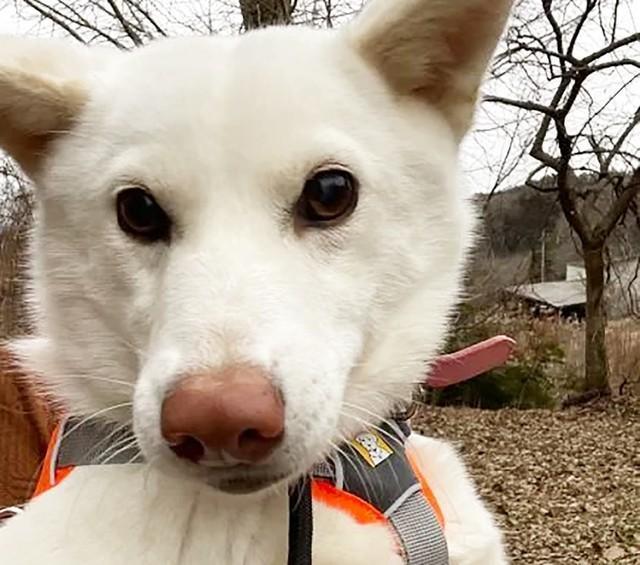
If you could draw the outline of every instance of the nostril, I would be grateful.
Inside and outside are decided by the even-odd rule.
[[[252,445],[268,439],[256,429],[248,429],[241,433],[238,439],[238,447],[241,449],[246,446]]]
[[[197,463],[202,460],[205,454],[205,448],[202,442],[196,438],[191,436],[181,436],[177,442],[170,445],[170,449],[181,459],[186,459],[194,463]]]
[[[268,456],[278,445],[281,441],[283,436],[282,432],[270,434],[254,429],[247,429],[242,432],[238,438],[237,443],[236,455],[245,460],[256,462]]]

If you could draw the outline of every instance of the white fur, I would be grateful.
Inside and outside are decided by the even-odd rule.
[[[0,554],[14,563],[252,563],[284,563],[286,548],[286,510],[283,484],[256,495],[233,498],[203,484],[216,482],[211,472],[178,462],[161,438],[159,421],[162,398],[185,371],[249,362],[267,369],[286,402],[286,438],[261,469],[269,475],[296,478],[346,437],[351,437],[404,402],[443,340],[448,315],[458,296],[464,257],[471,241],[472,213],[456,188],[455,167],[459,138],[468,125],[480,77],[507,11],[506,1],[463,0],[455,10],[438,0],[403,0],[401,12],[385,9],[388,0],[377,0],[367,15],[344,31],[321,32],[305,29],[268,29],[241,37],[164,40],[128,54],[101,52],[91,67],[87,50],[64,48],[65,74],[51,61],[55,43],[38,59],[42,45],[0,38],[0,115],[8,125],[0,141],[38,181],[38,220],[33,240],[33,291],[38,337],[15,344],[15,349],[68,411],[133,422],[139,446],[151,464],[143,468],[79,469],[58,488],[33,502],[26,513],[0,532]],[[417,437],[436,494],[444,503],[452,564],[505,563],[500,536],[454,453],[444,444]],[[290,212],[309,173],[336,163],[351,170],[360,184],[360,202],[352,218],[332,230],[294,230]],[[315,564],[398,563],[391,535],[379,527],[362,527],[320,505],[316,510]],[[148,187],[175,222],[171,244],[143,245],[120,232],[114,214],[114,193],[132,183]],[[479,55],[467,62],[450,43],[467,10],[486,8],[492,24],[458,40],[476,42]],[[436,90],[451,94],[448,103],[423,95]],[[418,60],[429,50],[440,55],[426,64]],[[29,120],[23,117],[25,95],[29,101]]]
[[[150,467],[136,466],[78,468],[62,484],[34,501],[26,513],[13,519],[7,528],[0,530],[0,555],[13,565],[30,565],[43,561],[51,565],[111,565],[124,563],[137,565],[182,564],[230,565],[240,563],[255,565],[281,565],[286,562],[286,528],[287,496],[282,493],[237,497],[218,493],[195,482],[178,481]],[[445,517],[451,565],[501,565],[507,563],[499,530],[478,498],[459,458],[451,447],[443,442],[415,435],[411,439]],[[314,507],[314,565],[402,565],[402,560],[396,555],[393,535],[382,525],[361,526],[347,515],[318,503]]]

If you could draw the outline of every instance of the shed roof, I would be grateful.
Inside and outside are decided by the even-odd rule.
[[[580,280],[575,281],[562,281],[538,283],[533,284],[529,283],[516,286],[508,287],[506,291],[517,296],[552,306],[556,308],[564,308],[586,304],[586,291],[584,281]]]

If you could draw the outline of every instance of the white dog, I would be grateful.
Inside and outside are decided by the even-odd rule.
[[[457,147],[471,122],[482,78],[509,11],[510,0],[373,0],[353,22],[338,31],[275,27],[233,38],[166,39],[127,54],[63,43],[0,37],[0,145],[14,157],[37,185],[38,213],[32,248],[33,299],[38,337],[13,344],[14,350],[68,412],[131,425],[146,465],[81,466],[0,530],[0,560],[11,565],[183,564],[282,565],[287,559],[287,487],[335,450],[335,446],[384,420],[406,402],[443,340],[448,316],[458,296],[464,259],[471,241],[474,216],[456,186]],[[443,443],[412,435],[409,441],[443,511],[450,563],[488,565],[506,563],[500,535],[453,450]],[[314,506],[313,565],[402,564],[395,537],[384,523],[363,524],[316,499]]]

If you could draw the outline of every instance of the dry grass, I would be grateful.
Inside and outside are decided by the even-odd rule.
[[[555,343],[560,347],[564,355],[564,362],[551,370],[559,388],[571,390],[577,387],[584,372],[584,349],[585,345],[584,324],[549,318],[545,319],[512,320],[510,326],[512,336],[518,341],[520,351],[536,351],[539,342]],[[614,395],[633,390],[637,392],[640,388],[640,321],[631,319],[610,322],[607,331],[607,343],[610,371],[610,384]]]
[[[543,373],[551,378],[554,395],[559,399],[581,391],[584,373],[585,326],[583,322],[571,321],[558,317],[536,318],[525,313],[511,310],[505,304],[497,303],[488,310],[483,308],[471,309],[452,331],[463,337],[454,344],[455,349],[496,334],[506,334],[514,338],[518,343],[514,361],[531,367],[543,365]],[[606,334],[610,373],[610,384],[614,396],[630,393],[640,394],[640,319],[628,318],[609,322]],[[552,349],[557,349],[560,355],[548,355]]]

